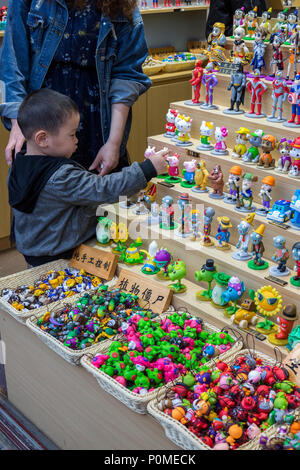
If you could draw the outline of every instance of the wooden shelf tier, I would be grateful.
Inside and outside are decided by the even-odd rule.
[[[181,12],[182,13],[190,11],[195,11],[208,10],[210,6],[206,5],[196,5],[186,6],[182,5],[181,7],[162,7],[156,8],[140,9],[140,13],[143,15],[160,14],[164,13],[168,13]]]

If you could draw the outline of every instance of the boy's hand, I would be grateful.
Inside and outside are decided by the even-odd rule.
[[[167,173],[168,169],[168,165],[166,160],[167,154],[168,156],[169,151],[166,147],[160,151],[155,153],[154,155],[149,157],[149,159],[152,163],[157,171],[157,175]]]

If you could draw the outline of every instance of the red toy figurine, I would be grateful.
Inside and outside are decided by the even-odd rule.
[[[194,104],[196,105],[200,104],[200,91],[202,80],[203,74],[202,61],[198,60],[200,61],[197,61],[196,66],[193,72],[193,76],[190,82],[192,84],[194,91],[194,97],[191,101],[193,102],[189,104]]]
[[[278,317],[279,323],[279,333],[273,333],[268,336],[268,340],[273,344],[279,346],[283,346],[288,344],[288,339],[289,335],[292,330],[294,322],[296,321],[298,317],[296,309],[296,305],[292,304],[287,304],[279,315]]]
[[[247,88],[251,96],[251,106],[250,111],[244,115],[248,117],[260,118],[266,115],[261,112],[262,100],[262,96],[266,91],[268,87],[262,80],[260,77],[260,72],[257,68],[253,73],[253,78],[250,78],[247,84]],[[257,103],[257,111],[255,114],[255,106]]]

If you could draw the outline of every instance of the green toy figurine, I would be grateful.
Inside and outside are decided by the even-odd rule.
[[[186,276],[186,266],[184,262],[180,260],[178,260],[168,266],[168,274],[171,281],[177,281],[176,283],[168,285],[168,287],[176,293],[182,293],[186,291],[187,287],[181,283],[182,278]]]
[[[112,220],[106,217],[99,217],[98,220],[98,224],[96,228],[96,235],[97,243],[100,245],[107,245],[111,243],[111,233],[110,228],[112,224]]]
[[[208,289],[197,292],[196,296],[198,300],[209,301],[211,300],[212,291],[211,286],[213,279],[214,281],[214,276],[217,272],[216,268],[212,259],[207,259],[205,264],[202,266],[201,270],[195,272],[195,277],[198,282],[204,281],[208,283]]]
[[[212,291],[211,300],[212,303],[215,307],[220,308],[225,308],[223,307],[227,305],[227,298],[226,301],[223,297],[223,294],[227,291],[228,285],[231,278],[231,276],[221,272],[214,274],[215,286]]]

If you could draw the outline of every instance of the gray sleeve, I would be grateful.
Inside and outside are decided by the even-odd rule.
[[[136,161],[131,166],[124,168],[119,172],[103,176],[96,175],[84,169],[70,165],[64,165],[52,175],[44,189],[46,191],[54,195],[57,199],[73,205],[83,206],[94,205],[105,203],[113,203],[118,201],[119,197],[125,195],[129,197],[147,186],[147,181],[142,170]]]

